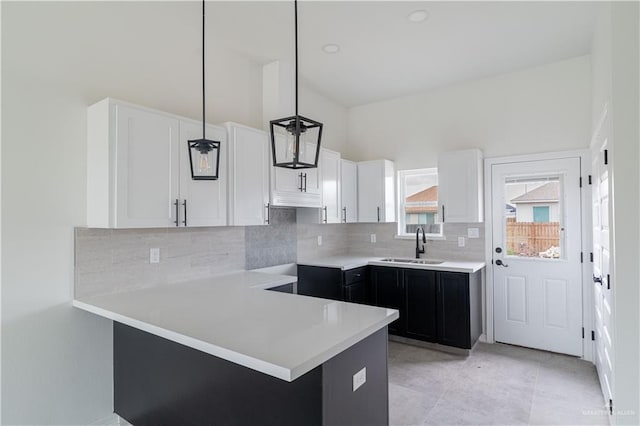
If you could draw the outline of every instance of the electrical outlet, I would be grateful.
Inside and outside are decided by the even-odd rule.
[[[458,237],[458,247],[465,247],[465,237]]]
[[[370,234],[370,242],[372,243],[376,243],[376,234]]]
[[[468,228],[468,238],[479,238],[479,228]]]
[[[359,371],[355,374],[353,376],[353,392],[354,392],[359,388],[366,383],[366,367],[365,367]]]
[[[322,244],[322,236],[318,236],[317,238],[317,242],[318,246],[321,246]]]
[[[160,248],[150,248],[150,256],[149,260],[150,264],[156,264],[160,263]]]

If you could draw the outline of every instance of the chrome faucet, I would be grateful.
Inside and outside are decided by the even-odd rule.
[[[425,248],[424,244],[426,244],[426,238],[424,230],[422,227],[418,227],[416,231],[416,259],[420,259],[420,254],[424,254],[425,252]],[[419,242],[419,234],[421,230],[422,232],[422,239],[423,243],[422,247],[420,247]]]

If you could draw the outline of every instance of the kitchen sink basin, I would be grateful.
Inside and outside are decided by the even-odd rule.
[[[406,259],[390,258],[386,258],[381,260],[382,262],[399,263],[424,264],[422,265],[436,265],[441,264],[444,262],[442,261],[423,259]]]

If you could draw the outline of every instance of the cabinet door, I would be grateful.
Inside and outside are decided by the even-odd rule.
[[[404,333],[405,315],[405,300],[403,288],[403,284],[400,278],[401,270],[399,269],[387,267],[371,267],[371,284],[373,295],[373,300],[376,306],[398,309],[400,313],[399,319],[389,324],[389,331],[395,334],[400,334]]]
[[[181,226],[225,226],[227,214],[226,198],[227,194],[227,152],[228,148],[226,130],[222,127],[206,125],[206,138],[212,140],[221,142],[219,174],[218,180],[193,180],[191,176],[188,141],[202,138],[202,122],[181,120],[180,125],[180,205],[179,212]]]
[[[357,167],[356,163],[346,160],[340,160],[341,170],[340,182],[341,192],[341,221],[348,223],[357,222],[358,218],[357,207],[358,181],[357,180]]]
[[[478,149],[448,152],[441,153],[438,157],[438,195],[439,213],[443,222],[454,223],[483,222],[483,205],[482,201],[483,193],[483,179],[482,154]]]
[[[297,288],[298,294],[335,300],[342,300],[343,296],[342,287],[342,270],[335,268],[316,267],[303,265],[298,265],[297,270],[298,281]]]
[[[341,223],[340,192],[340,153],[324,149],[321,149],[320,158],[320,164],[322,195],[322,215],[321,220],[325,223]]]
[[[269,201],[269,167],[268,136],[266,132],[242,126],[228,124],[229,146],[229,225],[236,226],[261,225],[266,224],[267,216],[267,205]]]
[[[380,162],[364,162],[358,164],[357,170],[358,192],[358,222],[379,222],[383,221],[382,216],[384,213],[384,187],[383,174]]]
[[[405,269],[403,273],[404,286],[406,290],[406,336],[432,342],[437,340],[436,320],[437,316],[436,309],[436,273],[433,271],[429,271]]]
[[[468,286],[469,278],[468,274],[463,273],[445,272],[438,272],[438,300],[437,304],[438,342],[446,345],[469,349],[471,348],[470,335],[469,287]]]
[[[319,208],[321,205],[320,186],[317,169],[301,169],[295,170],[271,166],[271,204],[278,206],[309,207]],[[285,137],[280,136],[276,136],[276,150],[281,151],[287,149]]]
[[[344,287],[344,301],[354,303],[366,304],[368,302],[367,281],[360,281],[351,284]]]
[[[173,204],[179,196],[179,123],[177,119],[159,114],[123,105],[115,105],[116,122],[116,189],[115,218],[114,227],[121,228],[165,227],[175,226],[175,208]]]

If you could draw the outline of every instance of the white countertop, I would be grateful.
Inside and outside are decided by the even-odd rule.
[[[383,257],[346,255],[342,256],[334,256],[301,261],[297,261],[299,265],[335,268],[346,270],[369,265],[429,270],[470,273],[474,273],[482,269],[486,266],[485,262],[455,261],[444,261],[438,264],[422,264],[382,262]]]
[[[207,279],[82,299],[73,301],[73,306],[185,345],[238,364],[287,381],[292,381],[397,319],[399,315],[396,310],[263,290],[297,281],[296,277],[266,274],[257,272],[236,272]]]

